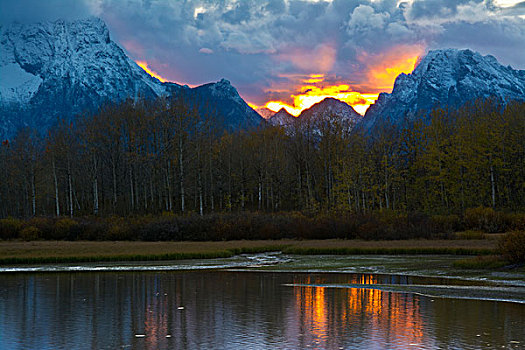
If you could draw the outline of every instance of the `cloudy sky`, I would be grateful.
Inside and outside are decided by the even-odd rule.
[[[5,24],[14,20],[26,22],[99,16],[107,23],[113,39],[123,47],[134,60],[143,62],[165,79],[193,86],[227,77],[246,100],[256,106],[267,105],[276,110],[287,103],[288,110],[295,113],[326,96],[335,96],[352,104],[360,112],[383,91],[391,92],[394,77],[401,72],[411,72],[418,56],[433,48],[469,48],[484,54],[491,54],[504,64],[525,70],[525,2],[504,0],[256,0],[5,0],[0,2],[0,23]]]

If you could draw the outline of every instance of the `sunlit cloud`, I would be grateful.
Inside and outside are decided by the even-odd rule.
[[[494,0],[494,4],[497,6],[504,7],[511,7],[516,5],[523,1],[521,0]]]
[[[411,73],[414,69],[419,57],[424,54],[425,48],[419,45],[408,46],[410,45],[400,45],[384,53],[372,55],[362,51],[357,60],[368,63],[368,70],[366,74],[366,80],[361,86],[368,91],[381,92],[390,92],[397,76],[403,73],[407,74]]]
[[[206,13],[206,8],[205,8],[201,6],[194,8],[194,13],[193,15],[194,19],[197,19],[200,13],[201,14]]]
[[[312,84],[316,83],[321,82],[324,80],[324,75],[322,74],[311,74],[309,78],[305,79],[302,80],[303,83],[308,84]]]
[[[314,50],[301,49],[303,48],[292,49],[284,53],[277,55],[277,61],[290,61],[295,67],[304,71],[311,71],[328,72],[333,68],[336,58],[337,51],[331,44],[320,44]]]
[[[364,115],[369,106],[376,101],[380,92],[391,91],[397,76],[402,73],[408,74],[412,72],[420,55],[424,52],[424,47],[420,45],[399,45],[382,53],[372,54],[362,51],[356,59],[366,66],[363,83],[349,83],[335,77],[329,77],[325,74],[312,74],[304,76],[299,74],[281,75],[286,80],[270,91],[284,97],[280,99],[271,98],[262,106],[275,112],[283,108],[292,115],[297,116],[304,110],[327,98],[334,98],[342,101],[350,105],[359,113]]]
[[[297,117],[302,111],[327,98],[334,98],[342,101],[352,106],[358,113],[363,114],[366,110],[378,97],[378,93],[363,93],[353,90],[350,85],[342,83],[332,85],[330,81],[325,81],[325,76],[322,74],[311,74],[308,78],[299,80],[306,85],[299,85],[292,88],[288,99],[278,100],[271,100],[261,106],[276,112],[283,108],[289,113]],[[258,108],[262,107],[254,104],[249,104],[253,107]],[[290,100],[290,102],[285,101]]]
[[[208,54],[213,54],[213,50],[208,48],[202,48],[198,51],[201,53]]]

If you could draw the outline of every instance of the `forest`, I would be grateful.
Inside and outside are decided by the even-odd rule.
[[[255,130],[229,131],[214,124],[209,112],[192,108],[196,104],[181,95],[170,99],[127,101],[102,107],[97,113],[79,116],[74,123],[61,120],[45,135],[27,128],[20,130],[12,140],[5,140],[0,147],[0,218],[66,217],[93,220],[97,218],[135,218],[143,216],[208,217],[242,217],[267,214],[271,217],[297,215],[307,217],[330,216],[335,218],[395,215],[407,218],[421,216],[464,222],[465,213],[473,208],[498,213],[521,213],[525,204],[525,103],[513,102],[504,105],[492,100],[480,100],[454,110],[435,109],[427,116],[407,119],[404,123],[384,124],[370,133],[357,127],[350,130],[327,118],[299,121],[285,127],[264,125]]]

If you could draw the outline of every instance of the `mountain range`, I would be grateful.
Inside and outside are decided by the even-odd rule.
[[[364,118],[359,114],[348,104],[339,100],[332,98],[326,98],[323,100],[313,105],[309,108],[302,111],[300,115],[296,117],[290,114],[283,108],[266,120],[271,124],[282,126],[286,128],[292,127],[298,122],[318,125],[313,126],[318,129],[321,123],[327,122],[332,124],[337,122],[339,126],[343,127],[348,130],[350,130]]]
[[[34,24],[22,24],[16,23],[0,28],[0,137],[4,138],[12,136],[20,127],[27,126],[41,130],[45,130],[55,123],[58,118],[68,118],[86,112],[94,112],[105,103],[112,103],[139,96],[146,98],[154,98],[164,95],[173,95],[182,90],[192,99],[198,101],[198,107],[201,112],[208,108],[224,128],[255,127],[263,123],[263,118],[251,109],[227,80],[203,85],[192,89],[186,86],[168,82],[161,82],[147,73],[132,60],[126,54],[110,37],[109,32],[104,22],[97,17],[69,22],[61,20]]]
[[[525,100],[525,71],[503,66],[492,56],[484,56],[469,50],[448,49],[431,51],[419,61],[411,74],[401,74],[396,79],[392,92],[380,94],[378,100],[367,111],[363,118],[347,104],[329,97],[304,111],[295,118],[283,109],[274,114],[263,110],[264,118],[246,103],[231,84],[225,79],[193,88],[169,82],[161,82],[147,73],[132,60],[126,54],[110,37],[109,31],[102,20],[95,18],[68,22],[62,20],[32,24],[12,24],[0,27],[0,135],[2,139],[12,137],[19,128],[27,126],[44,131],[53,125],[60,118],[72,118],[78,114],[95,112],[103,103],[112,103],[140,96],[146,98],[175,95],[183,91],[194,100],[200,112],[212,117],[220,127],[233,130],[252,128],[265,124],[265,118],[270,124],[287,126],[298,120],[338,120],[351,127],[358,124],[369,130],[384,122],[399,124],[408,117],[426,113],[436,107],[456,107],[477,98],[495,97],[503,101],[516,100]]]

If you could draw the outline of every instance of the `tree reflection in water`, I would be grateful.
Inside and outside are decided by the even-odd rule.
[[[414,294],[352,287],[361,284],[404,284],[425,283],[422,279],[390,275],[205,271],[182,272],[70,273],[0,274],[0,348],[63,349],[80,348],[209,349],[303,349],[307,348],[330,349],[408,349],[458,348],[468,349],[509,347],[512,341],[524,342],[522,328],[525,317],[525,305],[501,302],[453,299],[434,299]]]

